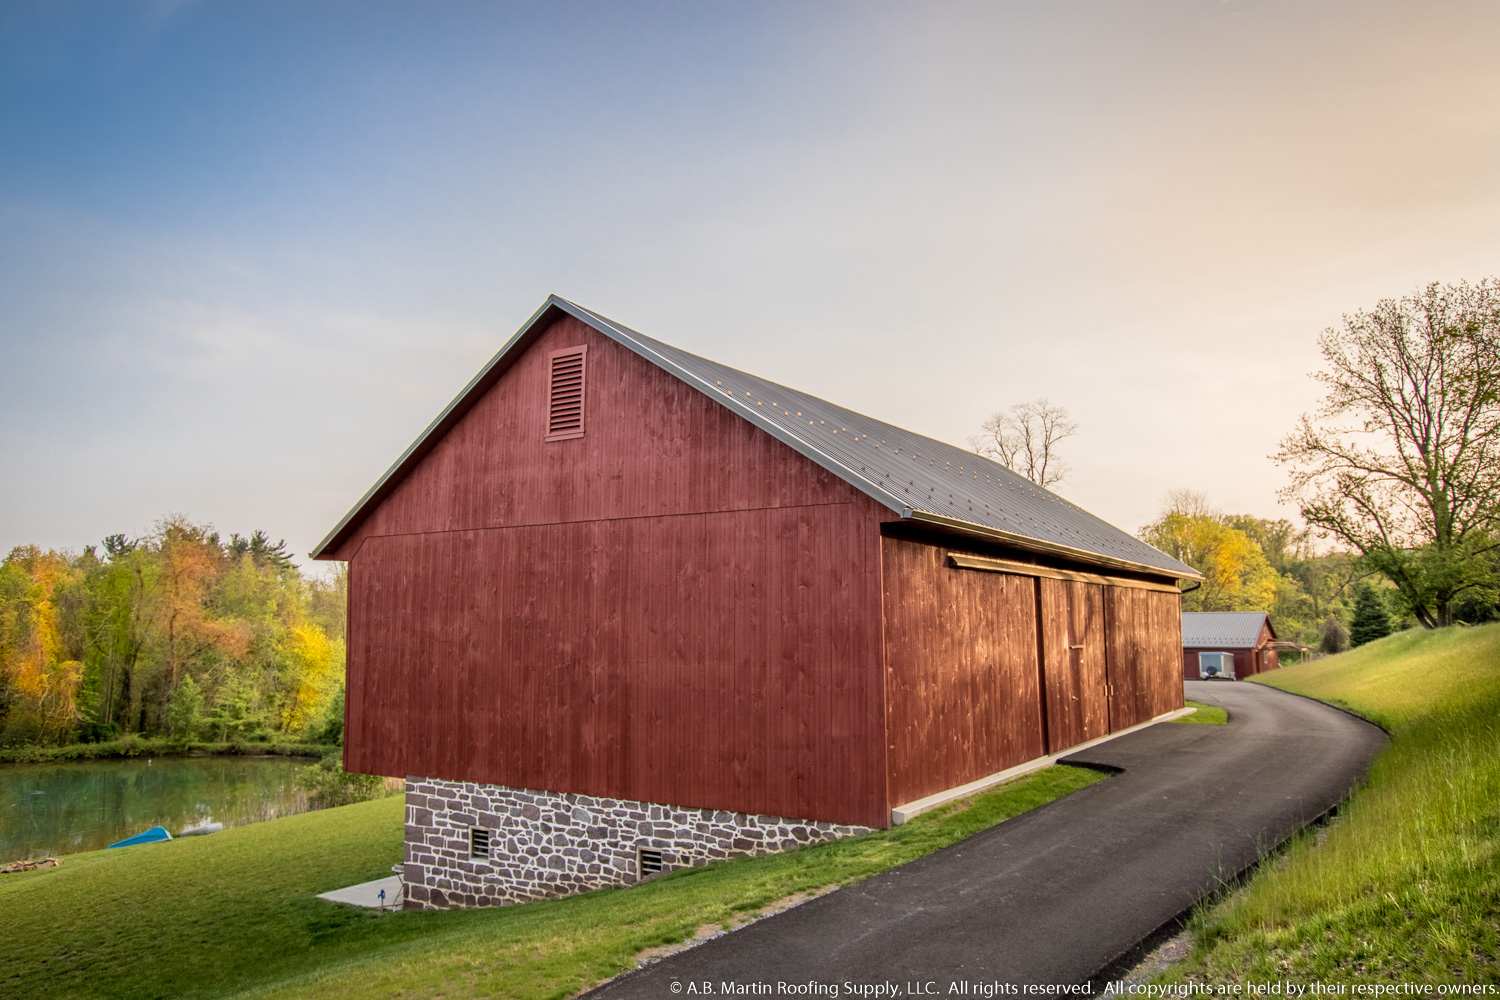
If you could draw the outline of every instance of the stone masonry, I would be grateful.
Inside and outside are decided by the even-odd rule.
[[[405,859],[406,908],[423,909],[503,905],[640,882],[640,851],[659,852],[663,870],[705,864],[712,861],[777,852],[869,832],[868,828],[704,809],[691,809],[651,803],[529,790],[410,776],[407,780]],[[488,849],[476,849],[473,830],[488,832]]]

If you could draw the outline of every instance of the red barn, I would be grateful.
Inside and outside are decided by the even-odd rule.
[[[805,844],[896,823],[971,784],[980,786],[1076,746],[1181,709],[1179,578],[1199,578],[1195,571],[989,460],[657,342],[567,301],[550,297],[312,553],[350,563],[346,756],[349,770],[408,777],[408,906],[490,905],[634,881],[659,869]]]
[[[1228,679],[1243,678],[1280,667],[1278,645],[1293,645],[1279,643],[1267,612],[1210,612],[1182,613],[1183,673],[1185,679],[1220,677]]]

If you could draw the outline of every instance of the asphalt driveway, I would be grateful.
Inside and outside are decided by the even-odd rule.
[[[1220,884],[1247,869],[1265,852],[1342,801],[1386,739],[1380,729],[1321,704],[1250,683],[1187,681],[1188,698],[1222,706],[1231,713],[1228,726],[1160,724],[1066,758],[1070,762],[1119,770],[1113,777],[939,851],[613,980],[588,996],[601,1000],[692,995],[724,995],[723,984],[736,984],[744,995],[880,996],[874,988],[890,986],[897,995],[949,995],[951,983],[974,983],[1065,984],[1087,983]]]

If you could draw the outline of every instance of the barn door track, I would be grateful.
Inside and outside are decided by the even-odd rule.
[[[1098,980],[1183,916],[1196,902],[1234,880],[1294,833],[1333,810],[1358,783],[1387,738],[1377,727],[1329,706],[1262,686],[1235,682],[1188,681],[1188,698],[1228,709],[1227,726],[1156,725],[1065,758],[1064,762],[1116,771],[1113,777],[993,827],[956,844],[617,978],[586,995],[592,1000],[725,994],[724,985],[742,985],[741,995],[791,995],[778,984],[796,988],[796,995],[879,996],[872,987],[888,983],[901,995],[949,996],[954,984],[996,983],[1081,984]]]

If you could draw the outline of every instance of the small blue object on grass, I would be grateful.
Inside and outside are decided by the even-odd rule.
[[[172,835],[163,827],[157,826],[140,833],[109,845],[106,849],[110,849],[141,844],[171,841]]]

